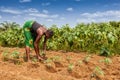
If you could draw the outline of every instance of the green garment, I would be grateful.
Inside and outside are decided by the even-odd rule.
[[[25,22],[23,27],[25,39],[25,45],[30,47],[33,48],[34,47],[33,43],[34,44],[33,40],[34,42],[34,36],[32,36],[32,33],[30,31],[31,28],[33,23],[35,22],[31,20],[32,21],[27,21]]]

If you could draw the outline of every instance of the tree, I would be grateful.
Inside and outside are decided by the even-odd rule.
[[[10,28],[13,29],[16,27],[20,27],[20,25],[15,22],[9,22],[5,21],[2,23],[0,23],[1,27],[0,26],[0,30],[6,30]]]

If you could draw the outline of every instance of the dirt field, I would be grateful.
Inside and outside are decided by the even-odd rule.
[[[35,53],[32,49],[31,56],[32,62],[25,62],[24,56],[25,52],[24,48],[12,48],[0,47],[0,80],[120,80],[120,56],[116,56],[109,58],[108,58],[101,56],[90,54],[88,55],[87,53],[83,52],[79,53],[67,52],[67,53],[60,51],[47,51],[46,55],[48,58],[48,59],[42,62],[40,62],[36,61],[35,54]],[[9,55],[14,52],[15,51],[16,51],[20,53],[19,57],[21,57],[18,59],[12,58],[8,56],[6,58],[2,55],[5,53],[9,53]]]

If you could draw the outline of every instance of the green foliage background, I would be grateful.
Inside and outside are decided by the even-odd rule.
[[[83,23],[78,24],[74,27],[70,27],[68,24],[61,26],[63,27],[58,28],[56,25],[52,25],[49,29],[52,29],[54,32],[54,36],[50,39],[48,40],[47,45],[47,49],[50,50],[59,50],[70,51],[74,51],[78,52],[83,51],[94,53],[98,53],[102,55],[111,55],[120,54],[120,22],[110,21],[112,22],[96,23],[85,24]],[[1,23],[0,32],[0,44],[1,46],[18,47],[24,47],[24,36],[23,32],[22,27],[18,26],[20,25],[14,22],[13,23],[3,22],[5,23]],[[42,46],[42,40],[40,43],[41,48]]]

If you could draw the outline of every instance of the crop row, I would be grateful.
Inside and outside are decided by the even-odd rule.
[[[106,23],[97,23],[83,24],[85,23],[78,24],[74,27],[70,27],[68,24],[64,25],[63,26],[59,28],[55,25],[52,25],[52,26],[48,28],[51,29],[54,31],[54,36],[50,39],[48,40],[47,45],[47,49],[50,50],[59,50],[70,51],[74,51],[78,52],[81,51],[85,51],[94,53],[98,53],[102,55],[109,56],[115,55],[116,54],[120,54],[120,45],[119,47],[120,41],[120,22],[108,22]],[[1,25],[2,27],[0,29],[0,45],[4,46],[15,47],[23,47],[24,45],[24,36],[22,28],[17,25],[18,26],[14,27],[11,24],[11,27],[4,28],[5,26],[6,25]],[[43,39],[40,42],[40,47],[42,47],[42,43]]]

